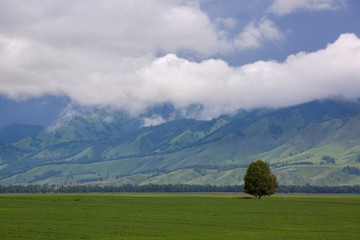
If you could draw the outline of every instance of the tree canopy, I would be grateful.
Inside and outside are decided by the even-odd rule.
[[[248,168],[244,177],[244,192],[254,196],[259,199],[263,196],[269,196],[276,193],[278,186],[277,177],[273,174],[271,172],[269,165],[265,162],[261,160],[256,161],[251,163]]]

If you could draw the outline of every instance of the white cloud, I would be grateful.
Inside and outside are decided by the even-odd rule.
[[[212,21],[206,13],[199,6],[199,0],[175,0],[171,1],[165,0],[145,0],[127,1],[107,0],[106,2],[93,0],[86,1],[54,0],[45,2],[40,0],[22,1],[2,0],[0,4],[0,35],[4,38],[9,38],[15,41],[21,41],[37,43],[52,49],[81,51],[77,55],[100,52],[110,56],[135,57],[140,57],[144,55],[155,55],[161,53],[188,51],[203,56],[228,53],[239,49],[234,46],[233,39],[229,38],[229,31],[237,24],[233,18],[218,18]],[[267,19],[252,27],[262,32],[267,28],[274,30],[274,24]],[[275,39],[263,34],[263,40],[267,39],[271,40]],[[240,50],[246,50],[245,44]]]
[[[298,10],[309,10],[313,11],[332,10],[336,10],[345,6],[345,1],[343,0],[274,0],[273,4],[268,8],[267,12],[269,12],[277,15],[281,15],[281,16],[290,14]]]
[[[264,42],[271,41],[278,41],[284,38],[284,36],[276,25],[270,20],[265,17],[260,20],[258,24],[256,25],[252,22],[245,28],[243,32],[239,34],[235,41],[235,47],[239,49],[244,49],[259,48]]]
[[[346,98],[360,97],[359,81],[360,77],[360,41],[354,34],[344,34],[335,42],[324,49],[311,53],[300,53],[289,57],[285,62],[261,61],[237,67],[229,66],[224,60],[210,59],[199,62],[195,62],[179,57],[177,53],[183,50],[191,51],[202,55],[213,54],[223,51],[241,50],[260,47],[267,41],[279,41],[284,37],[275,24],[267,18],[250,24],[234,39],[228,39],[198,6],[196,2],[157,0],[150,3],[146,0],[132,1],[120,1],[110,0],[105,3],[93,0],[75,2],[66,0],[46,2],[33,0],[21,2],[0,0],[0,93],[14,99],[23,99],[40,96],[45,94],[69,96],[73,104],[85,106],[109,106],[123,109],[132,114],[137,114],[154,105],[169,102],[179,109],[183,109],[190,105],[203,105],[201,118],[209,118],[241,108],[285,106],[320,98],[342,95]],[[145,124],[161,123],[161,118],[149,118]],[[160,53],[164,53],[164,57],[155,57]]]
[[[162,118],[162,117],[158,115],[155,115],[149,118],[144,118],[143,121],[144,122],[143,125],[145,127],[151,126],[155,126],[166,122],[166,120]]]
[[[219,40],[216,27],[194,1],[178,0],[174,1],[160,0],[150,1],[146,0],[128,1],[107,0],[106,2],[93,0],[85,1],[57,0],[46,2],[40,0],[28,1],[21,1],[3,0],[0,4],[0,25],[1,33],[6,36],[13,36],[44,43],[57,48],[80,48],[94,50],[106,51],[127,56],[151,53],[155,51],[177,51],[183,49],[191,50],[203,54],[212,53]]]

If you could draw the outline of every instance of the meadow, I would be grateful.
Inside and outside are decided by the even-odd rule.
[[[360,239],[360,196],[332,195],[277,195],[259,200],[251,199],[245,195],[237,194],[208,195],[189,194],[40,194],[2,194],[0,198],[0,239],[318,239]]]

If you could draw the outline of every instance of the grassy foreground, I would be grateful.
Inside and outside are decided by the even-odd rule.
[[[348,239],[360,239],[360,196],[297,195],[280,195],[260,200],[249,199],[243,195],[142,195],[106,194],[22,195],[0,195],[0,239]]]

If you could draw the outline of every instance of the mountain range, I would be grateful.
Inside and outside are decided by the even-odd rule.
[[[24,125],[11,125],[0,130],[0,185],[19,184],[49,184],[62,185],[91,184],[107,185],[136,184],[189,184],[234,185],[243,183],[243,177],[250,162],[260,159],[268,162],[282,185],[317,185],[321,186],[352,185],[360,184],[360,102],[349,102],[334,100],[315,101],[295,106],[277,109],[269,109],[261,108],[247,111],[242,110],[230,115],[223,115],[209,121],[182,118],[178,116],[170,120],[169,116],[175,116],[174,109],[168,106],[151,111],[152,116],[159,116],[169,120],[154,126],[144,124],[142,117],[132,117],[123,112],[109,109],[100,109],[72,117],[47,127]]]

